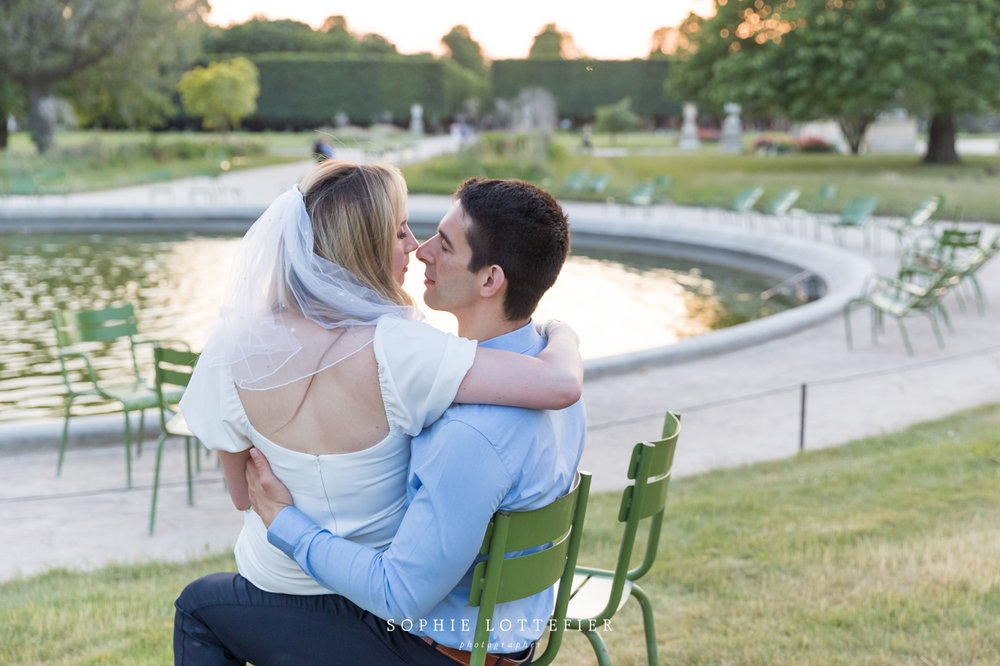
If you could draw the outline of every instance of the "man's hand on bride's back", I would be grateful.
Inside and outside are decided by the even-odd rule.
[[[251,506],[264,522],[265,526],[269,526],[276,516],[283,508],[294,504],[293,498],[287,488],[274,474],[265,456],[258,449],[254,448],[249,451],[251,456],[246,465],[246,475]]]

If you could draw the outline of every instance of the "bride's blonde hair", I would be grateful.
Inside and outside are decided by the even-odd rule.
[[[398,304],[413,305],[413,299],[394,279],[391,263],[393,250],[401,222],[405,219],[407,188],[403,176],[395,166],[383,164],[358,164],[328,159],[317,166],[303,178],[300,186],[314,235],[314,253],[349,270],[366,286]]]

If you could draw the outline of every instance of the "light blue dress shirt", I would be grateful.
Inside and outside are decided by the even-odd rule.
[[[452,405],[443,417],[412,440],[407,490],[407,508],[399,529],[387,550],[379,551],[336,536],[322,529],[295,507],[286,507],[277,515],[268,532],[269,541],[299,563],[303,570],[323,585],[387,621],[388,629],[428,636],[445,645],[470,651],[477,610],[467,605],[472,570],[490,517],[499,509],[512,510],[534,508],[550,502],[569,490],[582,454],[586,428],[583,401],[557,412],[484,405]],[[552,589],[526,599],[498,605],[491,633],[489,652],[517,652],[539,638],[545,629],[555,599]],[[546,345],[531,323],[512,332],[484,342],[479,345],[536,356]]]

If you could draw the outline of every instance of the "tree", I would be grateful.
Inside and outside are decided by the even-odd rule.
[[[554,22],[543,26],[541,32],[536,35],[528,55],[528,59],[574,59],[584,57],[583,53],[576,45],[571,34],[567,32],[560,31]]]
[[[204,128],[225,131],[237,127],[241,119],[256,111],[256,101],[259,94],[258,69],[251,61],[243,57],[238,57],[231,60],[211,64],[205,67],[197,67],[185,74],[177,86],[180,93],[185,111],[190,115],[202,117]]]
[[[481,46],[477,41],[473,39],[468,28],[463,25],[456,25],[440,40],[447,51],[448,56],[458,64],[477,74],[486,74],[486,63]]]
[[[978,0],[974,2],[953,3],[912,0],[902,4],[894,14],[893,29],[903,34],[911,47],[901,54],[901,68],[914,78],[902,90],[903,101],[910,110],[929,118],[928,141],[924,161],[928,163],[953,163],[959,160],[956,145],[957,114],[987,112],[1000,106],[1000,0]]]
[[[5,78],[0,78],[0,151],[5,150],[8,145],[8,119],[12,112],[15,101],[15,94],[11,82]]]
[[[206,29],[204,15],[208,9],[207,0],[186,0],[174,4],[158,2],[150,8],[151,17],[160,28],[148,30],[142,49],[117,50],[99,63],[78,73],[56,87],[57,94],[72,101],[79,123],[84,126],[154,128],[162,126],[167,119],[177,113],[175,99],[176,85],[184,71],[199,57]]]
[[[254,54],[270,52],[322,51],[325,41],[322,34],[316,32],[306,23],[286,19],[273,21],[261,16],[256,16],[244,23],[213,31],[205,40],[205,52],[220,54]]]
[[[651,40],[649,58],[662,58],[674,56],[678,50],[689,46],[686,37],[679,27],[665,26],[657,29],[652,33]]]
[[[748,1],[738,0],[717,4],[717,13],[710,18],[690,17],[681,28],[689,41],[678,50],[678,61],[671,74],[671,92],[719,109],[727,101],[739,102],[747,114],[778,114],[797,121],[836,117],[852,150],[857,154],[867,127],[895,97],[898,76],[879,54],[900,39],[880,27],[885,23],[884,11],[869,0],[849,0],[852,10],[825,10],[826,0],[785,0],[781,3],[760,3],[760,7]]]
[[[640,117],[631,110],[631,99],[625,98],[614,104],[597,107],[595,111],[595,127],[597,131],[610,133],[614,144],[618,133],[636,129],[640,126]]]
[[[28,124],[33,141],[40,152],[46,152],[53,146],[55,101],[53,95],[55,86],[97,65],[115,53],[140,54],[160,43],[152,38],[172,27],[160,19],[165,15],[177,17],[204,3],[184,0],[165,2],[161,0],[6,0],[0,4],[0,73],[13,80],[23,92],[27,103]]]
[[[748,113],[782,114],[795,121],[827,117],[837,118],[853,153],[858,151],[868,127],[881,111],[903,106],[915,113],[932,117],[926,162],[956,161],[954,121],[955,113],[982,110],[1000,105],[1000,87],[983,85],[983,81],[1000,81],[1000,0],[980,0],[964,3],[944,3],[928,0],[716,0],[716,14],[709,18],[690,17],[680,29],[689,39],[688,47],[681,47],[668,87],[668,92],[717,106],[726,101],[739,101]]]

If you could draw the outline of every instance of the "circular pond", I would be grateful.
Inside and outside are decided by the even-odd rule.
[[[226,285],[229,269],[238,245],[238,237],[198,235],[31,235],[0,235],[0,308],[6,314],[0,321],[0,422],[62,415],[63,392],[50,317],[54,310],[98,308],[129,301],[139,312],[140,331],[144,337],[181,339],[198,350],[206,339]],[[606,357],[659,346],[775,313],[795,304],[780,297],[763,301],[760,296],[774,281],[729,269],[632,253],[575,249],[556,286],[541,300],[536,319],[558,318],[571,323],[579,331],[584,358]],[[99,373],[121,377],[127,366],[127,349],[114,346],[92,350]],[[407,289],[418,298],[422,290],[422,265],[414,259],[407,277]],[[455,330],[454,318],[447,314],[425,310],[428,322],[446,330]],[[104,413],[106,406],[82,406],[80,412]]]

